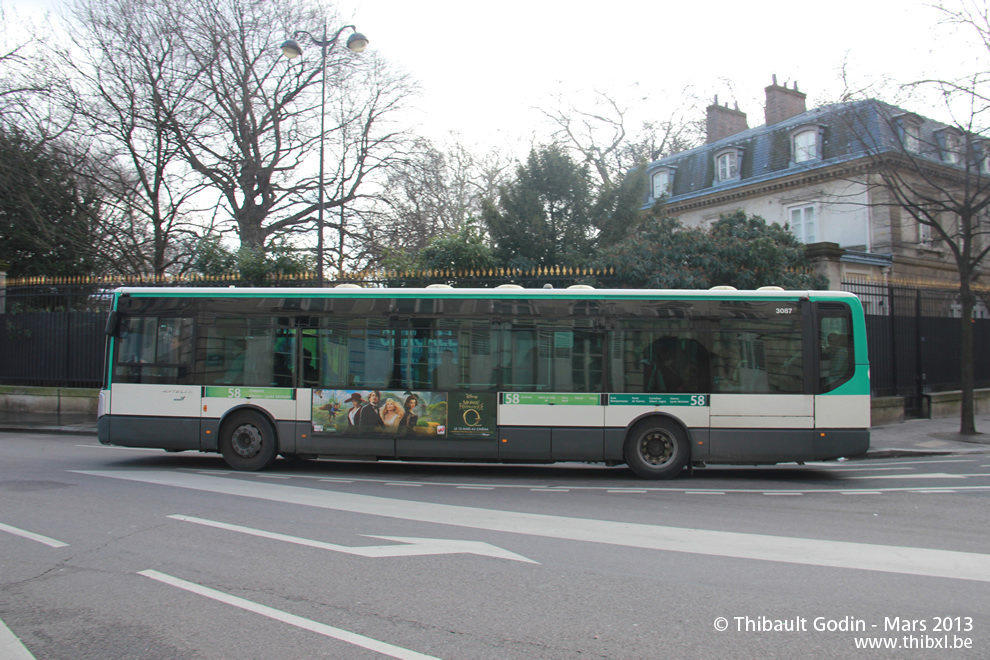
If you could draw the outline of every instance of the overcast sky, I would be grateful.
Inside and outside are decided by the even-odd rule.
[[[954,50],[947,26],[937,27],[939,14],[927,4],[910,0],[832,0],[826,3],[798,3],[791,0],[710,0],[703,2],[608,0],[503,0],[494,3],[457,0],[342,0],[337,4],[343,19],[353,21],[379,51],[412,74],[423,86],[421,123],[431,132],[455,129],[468,142],[489,143],[526,138],[539,128],[542,115],[533,108],[551,106],[553,94],[562,93],[580,107],[587,92],[600,89],[622,100],[641,120],[681,105],[686,87],[707,105],[716,93],[721,102],[737,102],[753,126],[763,124],[763,94],[773,75],[807,93],[809,107],[839,97],[844,89],[839,72],[844,62],[853,81],[858,84],[889,77],[899,81],[915,80],[939,63],[944,67],[967,56]],[[911,109],[925,115],[926,108]]]
[[[808,107],[839,98],[844,89],[839,72],[843,65],[855,86],[886,79],[905,82],[930,74],[935,68],[958,71],[975,59],[947,25],[937,25],[940,14],[926,3],[913,0],[832,0],[826,3],[798,3],[793,0],[716,0],[685,2],[634,0],[502,0],[498,2],[469,2],[465,0],[339,0],[336,4],[342,20],[353,23],[370,38],[371,47],[422,84],[422,93],[409,120],[424,134],[439,139],[452,130],[470,147],[507,146],[522,156],[532,138],[547,135],[547,125],[536,107],[552,107],[556,95],[581,108],[590,108],[589,95],[596,90],[607,93],[630,110],[631,121],[662,117],[687,103],[688,94],[702,100],[698,115],[717,93],[720,102],[738,103],[753,127],[763,123],[763,89],[773,77],[808,94]],[[19,11],[57,5],[60,0],[1,0]],[[940,118],[937,108],[909,107],[920,114]],[[944,0],[949,6],[973,0]]]

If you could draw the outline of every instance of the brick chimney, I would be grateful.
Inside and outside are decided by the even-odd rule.
[[[707,135],[707,143],[710,144],[748,129],[746,114],[740,111],[736,103],[734,108],[729,108],[727,104],[723,106],[719,105],[717,96],[715,96],[713,105],[708,106],[706,123]]]
[[[774,73],[772,85],[765,87],[766,96],[765,117],[767,127],[806,112],[806,94],[798,91],[797,82],[794,83],[793,89],[778,85],[776,76]]]

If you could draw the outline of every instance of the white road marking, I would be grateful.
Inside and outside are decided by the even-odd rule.
[[[851,472],[874,471],[894,471],[898,470],[909,471],[915,468],[905,467],[848,467],[844,465],[837,465],[833,466],[821,464],[820,467],[828,467],[830,472]],[[811,465],[810,463],[806,465]]]
[[[75,446],[81,448],[93,448],[107,450],[118,450],[133,451],[148,452],[163,453],[163,450],[159,448],[149,448],[129,447],[112,445],[92,444],[81,444]]]
[[[965,479],[965,475],[958,475],[943,473],[931,473],[927,474],[910,474],[851,476],[846,478],[850,480],[859,479],[857,480],[866,479]]]
[[[68,544],[45,536],[0,523],[0,531],[4,531],[21,537],[39,542],[54,548],[68,547]]]
[[[539,563],[488,543],[451,539],[438,539],[407,537],[397,537],[364,535],[373,538],[394,541],[403,545],[353,547],[334,544],[225,523],[177,514],[168,516],[169,518],[225,530],[337,552],[372,558],[399,557],[450,554],[472,554],[532,563]]]
[[[933,464],[958,463],[973,462],[973,459],[946,459],[937,460],[921,460],[905,461],[901,460],[891,461],[879,461],[875,459],[868,459],[856,462],[857,464],[881,467],[886,466],[895,466]],[[838,468],[842,468],[851,464],[847,463],[835,464],[831,463],[806,463],[806,465],[813,465],[827,467],[833,465]]]
[[[0,620],[0,658],[7,660],[34,660],[35,656],[33,656],[14,633],[10,630],[2,620]]]
[[[439,660],[435,657],[423,654],[298,616],[216,590],[209,588],[153,570],[143,570],[138,574],[155,580],[220,602],[310,631],[401,660]]]
[[[829,567],[869,570],[894,573],[990,582],[990,555],[957,551],[683,528],[495,510],[352,494],[278,484],[219,478],[162,470],[120,470],[116,471],[73,471],[80,474],[203,491],[355,513],[499,532],[658,550]]]

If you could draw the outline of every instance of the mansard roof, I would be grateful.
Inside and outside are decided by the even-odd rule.
[[[771,180],[824,169],[886,151],[893,153],[902,151],[899,127],[906,120],[919,127],[922,150],[920,156],[941,162],[938,145],[943,145],[942,133],[952,127],[913,114],[895,106],[871,99],[861,101],[837,103],[813,109],[778,123],[751,128],[713,143],[675,154],[650,163],[647,167],[648,176],[665,167],[675,171],[666,203],[679,203],[717,193],[721,195],[732,190]],[[797,130],[805,126],[818,128],[821,133],[821,157],[800,163],[793,162],[791,151],[791,138]],[[715,155],[729,148],[742,149],[739,178],[719,183],[716,178]],[[646,206],[655,202],[648,191]]]

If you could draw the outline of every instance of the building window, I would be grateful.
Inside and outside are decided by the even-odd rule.
[[[962,142],[959,135],[955,132],[949,129],[942,131],[939,140],[942,152],[942,160],[951,164],[958,165],[963,162],[962,146]]]
[[[809,244],[818,242],[817,217],[816,205],[804,205],[806,206],[793,207],[789,209],[789,216],[788,225],[791,231],[802,243]]]
[[[717,181],[722,182],[737,179],[739,178],[739,165],[740,153],[738,149],[732,148],[731,150],[723,151],[715,155]]]
[[[802,130],[795,134],[792,139],[792,145],[793,163],[799,163],[814,160],[819,158],[818,136],[819,132],[816,128]]]
[[[652,179],[652,195],[655,200],[669,194],[672,175],[671,169],[662,169],[653,174]]]
[[[918,225],[919,243],[933,243],[933,230],[931,225],[919,222]]]
[[[920,127],[914,124],[910,123],[905,126],[904,137],[904,146],[906,150],[915,153],[920,152]]]
[[[899,135],[901,145],[905,151],[912,153],[919,153],[921,148],[920,133],[920,123],[912,118],[901,118],[898,123]]]

